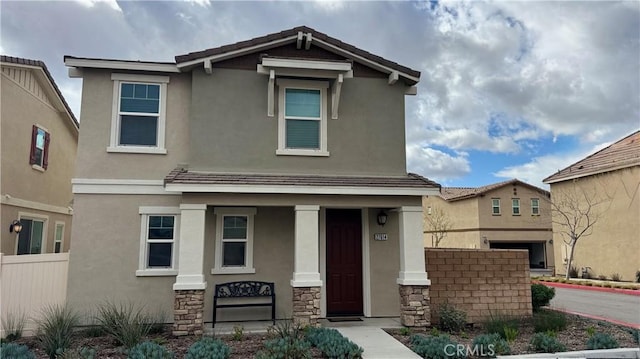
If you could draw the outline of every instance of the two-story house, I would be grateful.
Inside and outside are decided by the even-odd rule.
[[[427,297],[428,285],[422,242],[422,195],[437,195],[439,184],[406,172],[404,97],[415,93],[419,72],[372,54],[306,27],[299,27],[249,40],[175,57],[175,62],[167,63],[64,57],[71,76],[83,78],[82,109],[83,123],[74,188],[76,216],[73,229],[74,249],[71,253],[68,297],[71,305],[87,309],[107,298],[157,304],[168,313],[174,310],[174,334],[199,333],[212,315],[213,285],[229,281],[254,280],[274,282],[277,297],[276,316],[316,325],[318,318],[347,315],[364,316],[402,316],[406,322],[428,323],[428,310],[413,307],[417,295]],[[218,312],[218,320],[255,319],[257,310],[246,309]],[[183,310],[188,301],[191,312]]]
[[[479,187],[442,187],[438,196],[426,196],[423,200],[425,218],[424,237],[424,247],[435,247],[435,240],[439,234],[443,237],[438,246],[452,248],[528,249],[531,274],[553,274],[554,260],[549,197],[549,192],[516,179]],[[433,215],[441,215],[449,224],[444,232],[441,226],[430,225],[428,218]]]
[[[557,210],[552,214],[557,217],[553,224],[554,234],[554,247],[557,254],[555,260],[557,272],[567,274],[570,251],[570,239],[567,235],[566,219],[559,218],[564,214],[572,221],[581,216],[579,212],[588,213],[592,225],[576,243],[572,264],[578,271],[586,269],[590,275],[611,278],[619,275],[623,281],[636,281],[640,263],[640,130],[635,132],[547,177],[544,182],[550,185],[552,198],[556,203]],[[587,217],[583,215],[581,223],[573,227],[579,230],[584,229]]]
[[[45,64],[40,61],[2,55],[0,61],[1,78],[0,85],[0,141],[1,145],[0,182],[0,251],[5,255],[16,255],[68,252],[72,220],[72,206],[71,179],[74,171],[79,129],[79,124],[65,100]]]

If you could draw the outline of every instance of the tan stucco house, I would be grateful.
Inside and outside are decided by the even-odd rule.
[[[425,220],[424,225],[424,247],[434,247],[438,231],[445,235],[437,246],[447,248],[468,248],[527,249],[529,253],[530,272],[534,274],[552,274],[555,266],[552,240],[549,193],[545,190],[516,179],[509,180],[480,187],[442,187],[439,194],[435,196],[424,196],[423,203]],[[450,224],[447,231],[439,231],[429,224],[429,216],[443,214]]]
[[[313,324],[320,318],[343,315],[373,317],[417,315],[428,322],[428,310],[409,309],[408,296],[425,295],[430,283],[426,273],[422,237],[422,196],[437,194],[439,185],[418,175],[407,174],[405,152],[405,96],[414,94],[421,73],[372,54],[307,27],[298,27],[249,40],[175,57],[171,63],[65,57],[71,76],[83,78],[82,108],[83,123],[77,169],[73,184],[75,213],[68,296],[71,306],[87,309],[106,299],[143,302],[173,313],[174,334],[199,333],[212,316],[213,287],[222,282],[250,280],[274,282],[277,299],[276,318],[291,318]],[[217,320],[266,319],[264,309],[219,310]],[[190,316],[177,308],[203,299]],[[388,220],[379,225],[379,215]]]
[[[578,206],[585,211],[588,207],[585,197],[592,203],[598,203],[591,210],[592,218],[597,220],[590,231],[577,242],[572,265],[580,272],[586,268],[592,276],[603,276],[610,278],[615,274],[621,275],[622,280],[634,281],[636,273],[640,268],[640,131],[636,131],[628,136],[544,179],[550,186],[552,201],[568,196],[578,199]],[[559,274],[566,273],[570,250],[567,237],[562,234],[564,229],[554,220],[553,228],[554,234],[554,247],[556,254],[556,267]]]
[[[69,251],[72,219],[72,202],[71,181],[74,171],[78,138],[78,123],[45,64],[40,61],[2,55],[0,65],[1,70],[0,85],[0,141],[1,145],[0,194],[0,229],[0,250],[4,255],[54,253]],[[23,229],[17,235],[11,226],[14,221],[19,221]]]

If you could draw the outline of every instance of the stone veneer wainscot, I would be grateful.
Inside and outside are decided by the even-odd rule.
[[[413,285],[399,285],[400,299],[400,310],[401,324],[407,327],[425,327],[429,326],[431,322],[430,318],[429,295],[429,286]]]
[[[205,290],[175,290],[173,335],[175,336],[194,335],[199,336],[203,334],[203,322],[204,300]]]
[[[320,316],[321,287],[293,287],[293,321],[302,325],[308,325],[316,327],[318,326],[318,320]]]

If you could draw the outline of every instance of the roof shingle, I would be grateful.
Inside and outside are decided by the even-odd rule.
[[[520,184],[545,193],[549,192],[545,190],[515,179],[504,181],[480,187],[441,187],[441,197],[447,201],[453,201],[476,197],[507,185],[514,184]]]

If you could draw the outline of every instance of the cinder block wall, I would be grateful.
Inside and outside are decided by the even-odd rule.
[[[486,318],[497,314],[519,316],[532,316],[532,311],[528,252],[524,250],[429,248],[425,249],[426,269],[431,282],[430,293],[430,303],[432,323],[438,323],[439,319],[438,311],[441,305],[446,302],[467,313],[467,319],[469,323],[480,323]]]

